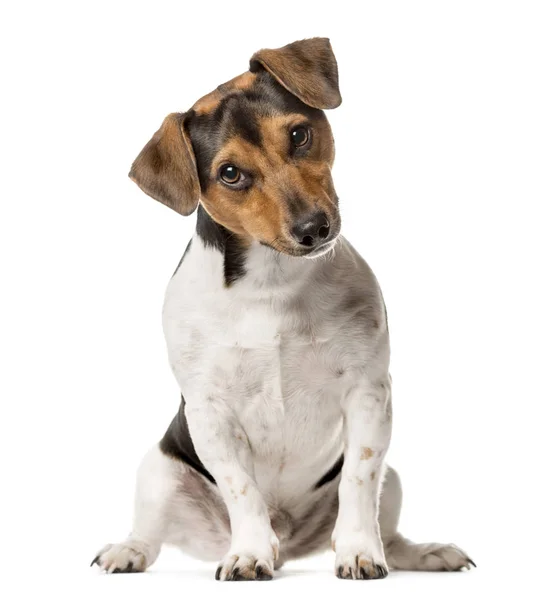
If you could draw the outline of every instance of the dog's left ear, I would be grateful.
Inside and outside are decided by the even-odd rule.
[[[328,38],[312,38],[294,42],[278,49],[263,49],[255,53],[250,60],[250,71],[255,72],[261,67],[265,68],[281,85],[309,106],[320,109],[332,109],[338,107],[342,101],[339,89],[337,63],[330,43]]]
[[[133,163],[129,176],[145,193],[181,214],[186,216],[192,213],[198,205],[200,194],[200,186],[197,171],[195,158],[190,140],[185,129],[185,113],[172,113],[165,118],[160,128],[145,146]]]

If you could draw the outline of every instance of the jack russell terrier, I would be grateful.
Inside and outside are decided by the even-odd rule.
[[[284,562],[333,547],[336,554],[335,572],[340,579],[384,579],[389,569],[457,571],[475,564],[458,546],[434,543],[414,544],[396,531],[402,502],[398,473],[384,464],[393,425],[387,315],[379,286],[372,270],[340,233],[341,222],[331,173],[335,144],[324,111],[341,105],[337,66],[328,38],[313,38],[253,54],[249,70],[197,101],[188,112],[170,114],[133,163],[130,176],[145,193],[185,216],[198,210],[196,230],[169,284],[164,304],[163,323],[170,363],[182,392],[181,405],[160,443],[149,451],[138,472],[133,530],[125,542],[104,547],[92,562],[108,573],[143,571],[156,561],[163,543],[174,545],[199,559],[219,561],[215,577],[220,580],[268,580]]]

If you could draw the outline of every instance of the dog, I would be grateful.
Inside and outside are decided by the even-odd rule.
[[[147,453],[138,472],[133,530],[125,542],[104,547],[92,562],[108,573],[143,571],[157,560],[162,544],[171,544],[200,559],[219,561],[215,577],[220,580],[269,580],[282,563],[333,547],[336,555],[335,572],[340,579],[383,579],[390,569],[439,571],[469,569],[475,563],[455,544],[414,544],[397,532],[402,490],[397,472],[384,464],[391,436],[392,412],[387,314],[379,286],[372,270],[340,233],[341,221],[331,171],[334,159],[334,139],[324,112],[341,104],[336,60],[328,38],[311,38],[253,54],[248,70],[197,101],[187,113],[171,113],[134,161],[129,175],[145,193],[184,216],[198,210],[196,230],[169,284],[164,302],[163,323],[170,364],[182,392],[181,405],[160,443]]]

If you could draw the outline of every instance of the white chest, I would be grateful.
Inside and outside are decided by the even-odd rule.
[[[376,337],[384,329],[378,289],[366,265],[357,261],[347,248],[336,256],[336,262],[313,266],[309,261],[285,262],[275,269],[275,260],[261,261],[263,251],[258,247],[247,260],[248,274],[229,289],[224,286],[222,254],[206,247],[195,237],[191,251],[168,286],[163,313],[163,323],[170,363],[188,406],[219,399],[225,413],[222,417],[226,427],[236,423],[248,438],[255,463],[260,465],[261,488],[271,490],[310,486],[334,463],[343,451],[341,401],[360,375],[368,357],[377,351]]]
[[[339,415],[337,396],[342,393],[342,367],[334,358],[334,341],[313,341],[311,336],[291,331],[287,322],[269,306],[260,303],[237,306],[236,299],[230,302],[215,298],[201,299],[197,306],[192,306],[180,296],[174,296],[165,303],[165,332],[171,366],[184,394],[190,396],[204,393],[223,398],[237,415],[242,424],[246,423],[250,428],[260,423],[272,432],[282,430],[286,424],[312,420],[311,413],[318,412],[327,420]]]
[[[221,286],[187,286],[192,274],[188,270],[177,274],[170,284],[166,296],[163,317],[165,334],[171,366],[187,402],[206,401],[206,397],[219,397],[229,406],[246,433],[257,456],[278,464],[298,460],[330,459],[331,454],[338,455],[342,419],[339,402],[347,384],[345,370],[339,359],[338,339],[317,335],[294,313],[258,297],[251,300]]]

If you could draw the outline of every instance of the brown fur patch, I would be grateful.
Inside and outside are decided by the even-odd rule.
[[[374,456],[374,452],[371,448],[367,447],[362,447],[361,449],[360,460],[367,460],[373,457]]]
[[[247,71],[235,77],[219,87],[219,89],[234,90],[246,90],[252,87],[256,79],[256,74],[249,71]]]
[[[258,64],[265,68],[281,85],[309,106],[322,109],[330,109],[339,106],[342,100],[339,89],[337,64],[329,40],[325,38],[312,38],[295,42],[278,49],[263,49],[255,53],[252,57],[250,63],[252,70]]]
[[[193,105],[193,109],[197,115],[210,114],[214,112],[223,98],[228,94],[234,91],[243,91],[249,89],[254,83],[257,76],[253,73],[248,71],[240,75],[217,87],[218,88],[202,97]]]
[[[193,106],[195,113],[199,115],[204,114],[209,114],[213,112],[217,107],[223,96],[223,94],[217,89],[200,98]]]
[[[181,113],[172,113],[165,118],[160,129],[153,136],[140,153],[133,163],[129,176],[145,193],[183,215],[190,215],[196,208],[199,200],[200,188],[193,151],[185,131],[185,116]]]

